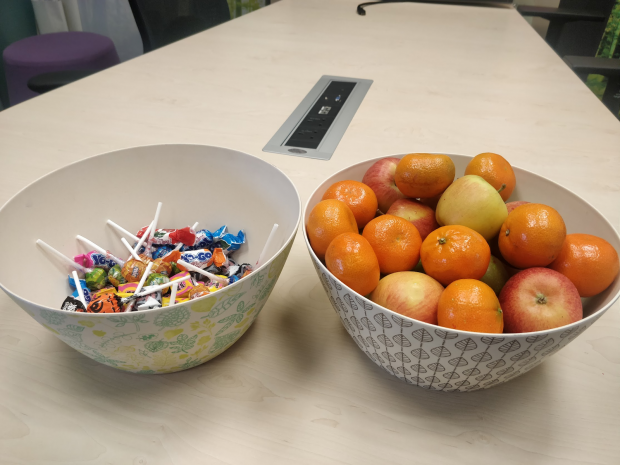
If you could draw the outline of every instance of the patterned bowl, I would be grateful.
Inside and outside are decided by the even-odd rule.
[[[515,334],[488,334],[451,330],[405,317],[378,305],[349,288],[332,275],[313,252],[304,226],[304,237],[314,266],[332,305],[352,339],[371,360],[389,373],[408,383],[427,389],[446,391],[471,391],[493,387],[525,373],[562,348],[581,334],[599,318],[620,297],[620,281],[619,277],[604,293],[584,300],[584,317],[581,321],[549,331]],[[620,251],[620,237],[613,227],[593,206],[560,185],[525,170],[514,168],[518,183],[510,200],[529,200],[550,205],[557,209],[565,220],[568,231],[593,234],[608,240],[616,249]],[[331,176],[314,191],[305,207],[304,222],[330,185],[341,180],[361,180],[367,169],[380,158],[376,158],[349,167]],[[455,164],[457,176],[461,176],[472,157],[450,155]]]
[[[2,250],[7,263],[27,264],[28,272],[18,273],[15,268],[4,267],[0,271],[0,286],[24,311],[66,343],[88,357],[115,368],[138,373],[168,373],[194,367],[222,353],[241,337],[257,317],[274,287],[287,258],[301,217],[301,202],[295,187],[286,175],[271,165],[253,156],[223,148],[193,145],[161,145],[132,148],[96,156],[60,169],[40,179],[21,191],[0,209],[0,243],[10,245]],[[86,250],[75,239],[80,234],[120,256],[127,256],[118,234],[106,224],[107,218],[134,232],[151,221],[158,200],[163,202],[159,226],[180,227],[199,221],[202,228],[215,229],[226,223],[234,233],[243,228],[247,232],[247,241],[234,256],[241,262],[255,263],[274,224],[278,223],[279,227],[266,262],[249,276],[218,292],[189,302],[155,310],[116,314],[71,313],[57,310],[70,291],[67,281],[67,268],[34,243],[40,238],[69,257]]]

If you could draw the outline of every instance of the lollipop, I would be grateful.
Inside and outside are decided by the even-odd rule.
[[[143,261],[133,259],[126,262],[122,268],[121,273],[124,279],[128,282],[139,282],[145,272],[147,266]]]

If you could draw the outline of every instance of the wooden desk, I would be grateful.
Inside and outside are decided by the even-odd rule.
[[[514,10],[417,4],[395,4],[368,8],[367,17],[355,15],[356,0],[286,0],[0,113],[0,204],[29,183],[56,168],[99,153],[136,145],[175,142],[210,144],[234,148],[260,157],[284,170],[296,184],[304,201],[322,178],[358,160],[406,151],[442,151],[474,155],[487,150],[501,153],[515,165],[537,172],[576,191],[619,226],[620,124]],[[429,392],[401,383],[370,362],[351,340],[330,307],[299,236],[277,286],[255,326],[225,354],[198,368],[172,375],[138,376],[108,368],[75,352],[33,321],[3,294],[0,298],[0,456],[1,464],[346,464],[620,464],[620,317],[617,304],[590,329],[552,359],[509,384],[464,395]],[[322,74],[374,79],[371,89],[330,162],[265,153],[260,150]]]

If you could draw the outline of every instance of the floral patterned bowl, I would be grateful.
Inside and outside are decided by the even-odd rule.
[[[5,267],[0,272],[0,286],[24,311],[66,343],[88,357],[115,368],[138,373],[169,373],[197,366],[221,354],[245,333],[263,308],[285,264],[301,217],[301,203],[295,187],[286,175],[271,165],[253,156],[223,148],[193,145],[160,145],[133,148],[96,156],[62,168],[40,179],[21,191],[0,209],[0,243],[8,245],[2,250],[8,263],[27,263],[29,268],[21,272]],[[226,223],[233,232],[244,229],[248,240],[234,256],[241,262],[255,263],[274,224],[278,222],[279,227],[266,262],[249,276],[218,292],[189,302],[159,309],[117,314],[71,313],[57,310],[70,290],[67,281],[67,268],[34,244],[40,238],[68,256],[83,252],[75,237],[80,234],[122,256],[127,254],[117,233],[105,224],[109,218],[130,230],[137,230],[150,221],[158,201],[164,202],[159,223],[165,227],[181,227],[199,221],[201,227],[212,230]],[[135,178],[122,173],[137,173]]]
[[[616,279],[609,288],[599,295],[583,300],[584,317],[581,321],[548,331],[516,334],[489,334],[450,330],[400,315],[376,304],[349,288],[332,275],[313,252],[304,226],[304,237],[313,263],[327,295],[346,330],[361,350],[376,364],[389,373],[408,383],[427,389],[451,392],[483,389],[498,385],[525,373],[565,346],[581,334],[608,310],[620,296],[620,278]],[[575,194],[551,181],[527,171],[513,167],[517,178],[517,185],[510,200],[526,200],[550,205],[557,209],[564,218],[568,231],[597,235],[608,241],[620,251],[620,236],[607,220],[593,207]],[[378,158],[353,165],[331,176],[316,189],[307,202],[304,213],[304,225],[314,205],[318,203],[329,186],[341,180],[362,180],[364,173]],[[471,157],[450,155],[455,164],[457,176],[462,176]]]

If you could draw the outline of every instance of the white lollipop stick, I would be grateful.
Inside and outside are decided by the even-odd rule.
[[[223,284],[228,284],[228,280],[224,278],[219,277],[202,269],[184,261],[180,259],[176,262],[186,268],[199,273],[205,276],[214,281],[219,282]]]
[[[176,282],[172,285],[171,290],[171,292],[169,304],[168,306],[173,305],[176,303],[176,296],[178,288],[178,284]]]
[[[157,225],[159,218],[162,206],[162,202],[159,202],[157,206],[155,216],[152,224],[152,228],[150,232],[150,234],[147,241],[147,253],[151,254],[150,253],[154,236],[155,233],[157,229]]]
[[[104,249],[96,244],[80,235],[77,235],[76,238],[82,242],[88,245],[105,256],[110,258],[122,267],[125,263],[124,261],[113,255],[109,253]]]
[[[278,224],[274,224],[274,225],[269,236],[268,237],[264,247],[260,254],[258,259],[256,263],[256,268],[258,268],[264,261],[267,254],[267,251],[271,245],[274,239],[275,235],[276,232],[279,226]]]
[[[87,303],[86,303],[82,288],[76,271],[72,271],[72,276],[76,285],[77,290],[79,299],[82,303],[83,304],[85,309],[87,308]]]
[[[67,265],[76,269],[80,271],[85,274],[90,270],[75,262],[43,241],[39,239],[35,243],[48,252],[54,255],[62,261]]]
[[[131,255],[135,260],[142,261],[142,260],[136,252],[127,241],[125,238],[121,238],[121,241],[130,253]]]
[[[199,224],[199,222],[197,222],[190,228],[193,229],[195,231]]]
[[[121,233],[133,240],[134,242],[138,242],[140,239],[136,236],[128,231],[117,224],[110,220],[107,220],[107,223]]]
[[[179,285],[178,284],[191,278],[189,275],[160,285],[154,286],[147,286],[144,291],[138,294],[133,294],[137,297],[141,297],[157,291],[165,289],[175,284]]]
[[[134,295],[138,293],[142,288],[147,278],[150,273],[153,263],[154,262],[149,262],[145,271],[134,292]],[[133,301],[128,304],[126,309],[125,312],[130,312],[134,305],[135,301]]]
[[[147,229],[145,231],[141,238],[139,240],[134,250],[136,253],[138,252],[145,241],[149,236],[151,230],[153,226],[153,222],[151,222]]]

